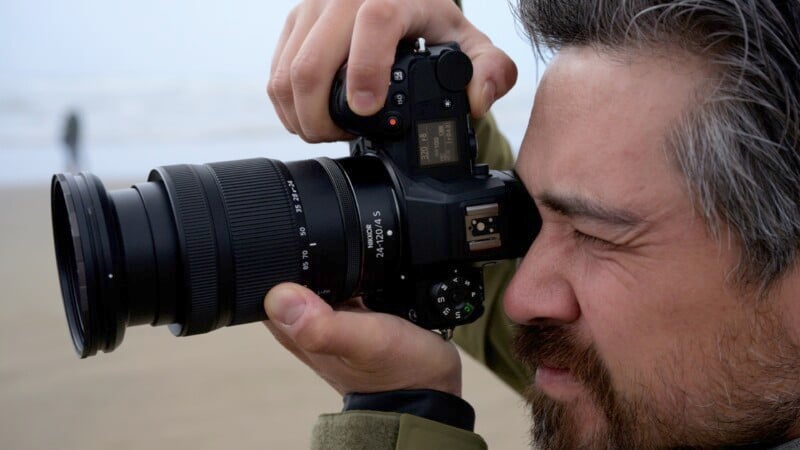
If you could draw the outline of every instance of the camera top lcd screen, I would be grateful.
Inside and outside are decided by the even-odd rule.
[[[422,167],[428,167],[454,163],[459,162],[459,154],[456,135],[456,119],[439,121],[421,122],[417,123],[418,150],[419,164]]]

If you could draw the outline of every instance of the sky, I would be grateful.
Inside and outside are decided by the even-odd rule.
[[[285,17],[294,5],[292,1],[260,0],[229,0],[224,2],[207,0],[0,0],[0,75],[15,78],[85,77],[93,76],[226,78],[266,77],[271,56]],[[533,61],[530,49],[515,26],[506,0],[464,0],[464,8],[468,18],[491,37],[496,44],[511,54],[528,75]]]
[[[283,129],[265,93],[270,61],[285,19],[295,2],[267,0],[0,0],[0,185],[32,182],[45,183],[52,173],[63,169],[64,160],[59,139],[66,111],[76,108],[82,113],[88,169],[102,177],[136,177],[157,165],[180,162],[195,163],[263,156],[281,159],[303,159],[322,155],[337,157],[347,153],[339,144],[307,145]],[[516,25],[507,0],[463,0],[465,13],[472,22],[513,58],[519,67],[519,81],[511,93],[496,103],[494,111],[514,149],[522,140],[538,76],[545,66],[536,62],[530,46]]]
[[[3,0],[0,16],[0,34],[2,45],[1,70],[8,75],[37,76],[93,76],[124,75],[138,77],[167,76],[229,76],[264,71],[269,60],[261,56],[276,38],[277,17],[285,16],[291,4],[287,2],[256,0],[215,1],[201,0],[186,1],[154,0],[120,1],[85,0]]]

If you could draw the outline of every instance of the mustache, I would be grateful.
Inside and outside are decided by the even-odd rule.
[[[547,324],[534,324],[532,325],[516,325],[514,338],[512,342],[512,352],[519,361],[533,371],[544,364],[549,367],[569,369],[573,377],[584,384],[593,394],[601,405],[606,405],[613,394],[610,375],[596,349],[590,344],[581,343],[574,331],[567,326]]]

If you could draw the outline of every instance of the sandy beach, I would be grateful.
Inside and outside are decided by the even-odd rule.
[[[257,449],[307,449],[310,431],[318,413],[340,410],[341,404],[337,394],[275,342],[261,324],[237,326],[190,338],[174,338],[165,327],[129,327],[121,347],[111,353],[79,361],[72,348],[61,302],[52,241],[48,185],[33,187],[0,189],[0,285],[2,289],[0,323],[0,448],[5,449]],[[491,449],[527,449],[527,423],[524,405],[520,398],[485,369],[464,356],[464,396],[477,410],[477,431],[485,437]],[[122,187],[129,183],[112,183],[109,187]]]

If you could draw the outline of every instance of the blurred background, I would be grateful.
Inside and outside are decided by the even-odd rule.
[[[122,348],[81,362],[73,353],[60,298],[51,232],[48,189],[52,173],[78,168],[96,173],[111,190],[144,180],[150,168],[173,163],[201,163],[261,156],[284,160],[346,156],[346,143],[309,145],[284,130],[265,94],[271,56],[285,18],[294,2],[243,0],[147,0],[110,2],[101,0],[0,0],[0,308],[0,448],[11,449],[298,448],[306,448],[316,415],[341,409],[339,396],[279,346],[261,324],[244,325],[190,338],[175,338],[164,328],[137,327],[128,330]],[[506,0],[463,0],[466,16],[516,60],[521,74],[517,86],[494,106],[494,114],[515,149],[521,143],[541,67],[516,24]],[[477,428],[492,448],[519,449],[527,448],[527,422],[523,401],[497,379],[465,356],[464,396],[477,408]],[[77,118],[78,159],[65,150],[64,137],[77,129],[67,118],[72,114]]]

